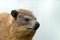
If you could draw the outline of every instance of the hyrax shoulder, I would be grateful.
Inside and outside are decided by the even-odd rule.
[[[12,16],[8,13],[0,13],[0,40],[5,40],[6,37],[7,39],[9,32],[10,27],[12,24],[13,20]]]
[[[1,13],[0,16],[0,40],[32,40],[32,38],[39,26],[39,24],[36,19],[32,14],[32,12],[27,10],[21,9],[15,9],[17,10],[13,10],[12,9],[11,14],[7,13]]]

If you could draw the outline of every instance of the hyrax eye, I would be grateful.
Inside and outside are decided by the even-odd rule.
[[[29,18],[24,18],[24,21],[27,22],[29,21]]]

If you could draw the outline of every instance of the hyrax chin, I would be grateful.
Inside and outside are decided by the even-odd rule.
[[[33,13],[27,10],[21,9],[16,9],[18,10],[13,10],[12,9],[11,14],[7,13],[3,13],[1,14],[0,12],[0,40],[32,40],[32,38],[34,35],[39,26],[39,24],[36,19],[32,14]]]

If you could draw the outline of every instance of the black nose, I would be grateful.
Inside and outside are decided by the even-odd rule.
[[[40,25],[39,22],[36,22],[34,29],[36,29],[34,30],[38,29]]]

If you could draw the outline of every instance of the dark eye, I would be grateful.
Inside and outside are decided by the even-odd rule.
[[[29,21],[29,18],[24,18],[24,21],[27,22]]]

